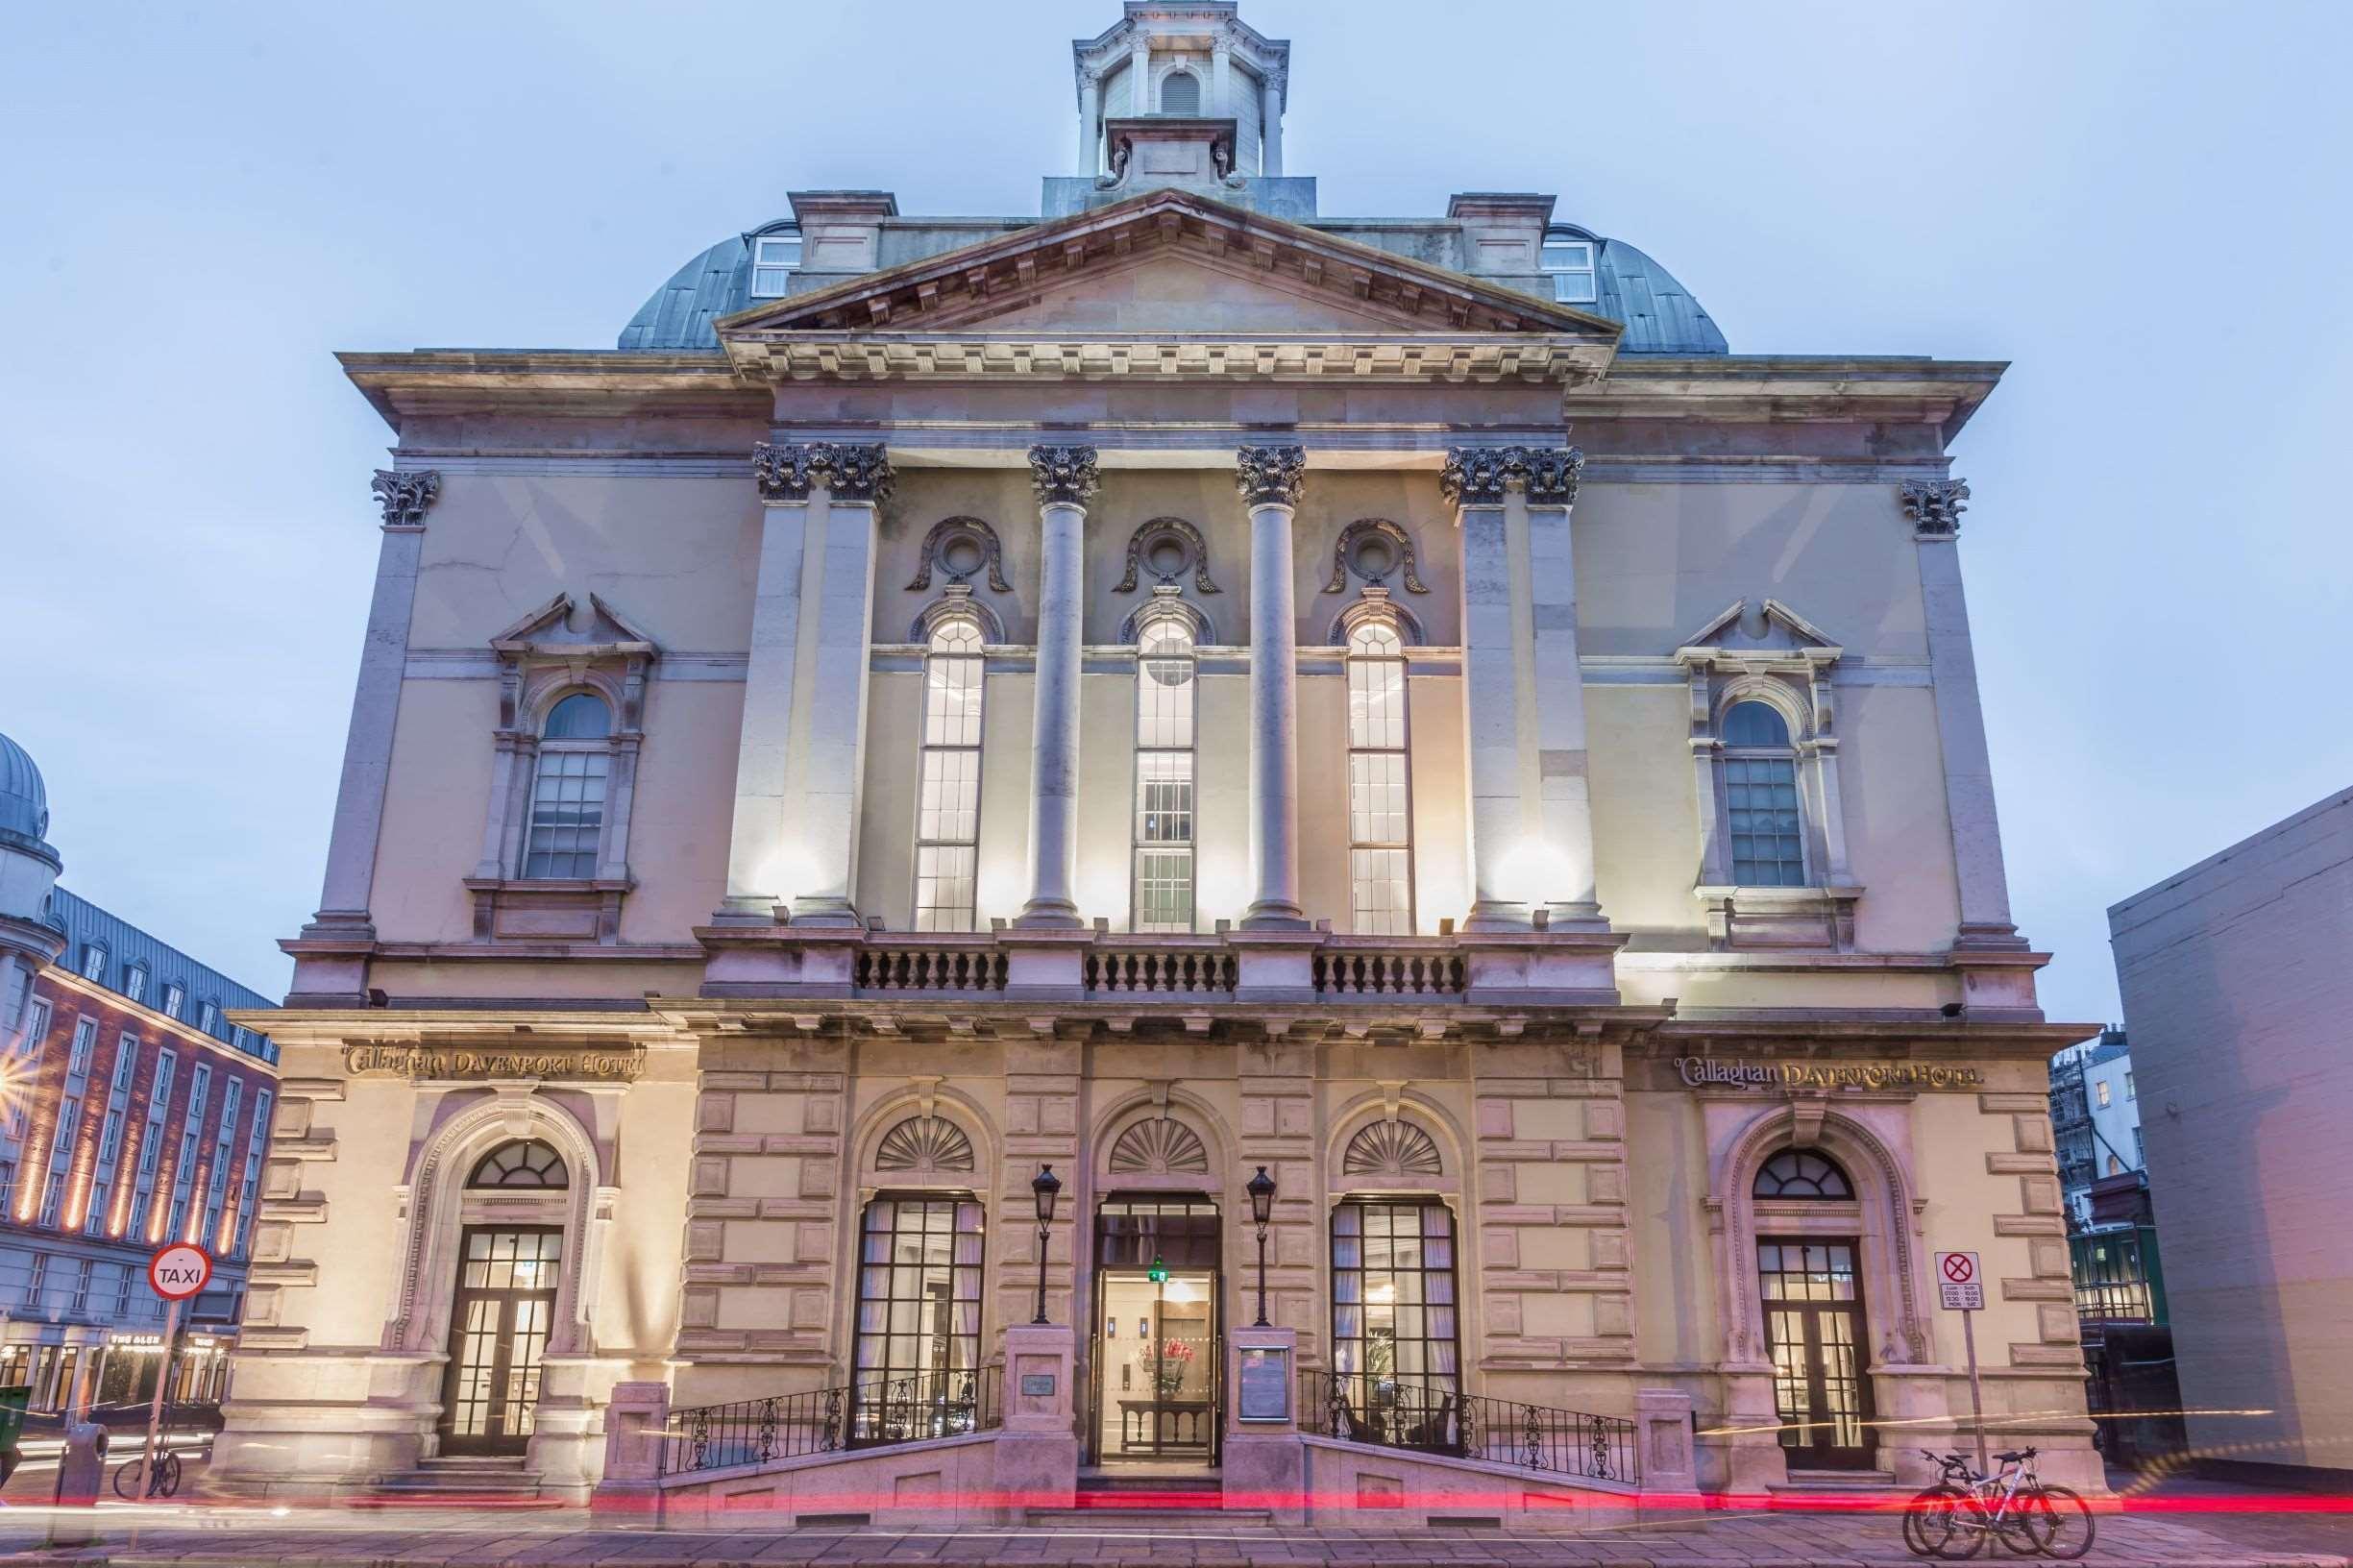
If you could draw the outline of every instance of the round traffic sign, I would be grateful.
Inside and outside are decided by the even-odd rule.
[[[1974,1257],[1965,1253],[1946,1254],[1943,1260],[1943,1272],[1946,1278],[1954,1284],[1966,1284],[1974,1277]]]
[[[178,1242],[159,1248],[151,1258],[148,1272],[151,1286],[167,1301],[183,1301],[202,1291],[210,1279],[213,1262],[204,1248],[192,1242]]]

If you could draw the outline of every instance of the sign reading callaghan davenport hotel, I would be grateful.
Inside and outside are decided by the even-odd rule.
[[[344,1065],[347,1075],[392,1075],[416,1080],[562,1079],[633,1082],[643,1074],[645,1046],[547,1047],[525,1050],[481,1048],[474,1046],[354,1044],[344,1047]]]
[[[1695,1088],[1716,1086],[1826,1090],[1840,1088],[1957,1090],[1982,1088],[1982,1075],[1978,1067],[1939,1064],[1875,1062],[1848,1063],[1761,1062],[1687,1056],[1674,1059],[1673,1065],[1684,1085]]]

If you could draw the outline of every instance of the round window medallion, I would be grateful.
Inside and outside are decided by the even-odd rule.
[[[959,535],[945,542],[940,553],[941,564],[948,574],[959,579],[968,578],[983,565],[986,559],[986,552],[979,541],[968,535]]]
[[[1144,562],[1153,575],[1162,581],[1170,581],[1183,575],[1190,564],[1189,551],[1183,541],[1172,536],[1164,535],[1149,544]]]
[[[1384,580],[1395,567],[1397,558],[1394,549],[1388,540],[1377,534],[1368,534],[1356,544],[1351,564],[1358,576],[1370,582],[1378,583]]]

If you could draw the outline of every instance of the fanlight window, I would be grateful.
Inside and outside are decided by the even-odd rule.
[[[1209,1168],[1206,1149],[1197,1134],[1173,1118],[1162,1117],[1138,1122],[1122,1133],[1114,1145],[1109,1162],[1110,1171],[1118,1174],[1168,1172],[1206,1174]]]
[[[1773,1156],[1759,1171],[1752,1188],[1754,1197],[1769,1199],[1851,1201],[1855,1195],[1851,1182],[1841,1166],[1816,1150],[1789,1149]]]
[[[1777,710],[1763,701],[1736,701],[1726,713],[1722,725],[1727,819],[1734,885],[1744,887],[1802,886],[1805,880],[1795,756],[1787,723]]]
[[[523,876],[536,879],[593,878],[599,859],[610,760],[611,711],[601,698],[584,691],[566,696],[551,707],[545,723],[532,790]]]
[[[1438,1176],[1442,1169],[1437,1145],[1428,1133],[1409,1122],[1385,1120],[1370,1124],[1352,1137],[1342,1156],[1342,1174],[1371,1176]]]
[[[965,1132],[942,1116],[911,1116],[888,1130],[878,1147],[875,1164],[878,1170],[892,1172],[931,1170],[969,1172],[975,1168],[973,1149]]]
[[[523,1189],[563,1189],[569,1187],[569,1174],[562,1157],[551,1144],[539,1139],[510,1141],[492,1150],[476,1166],[467,1184],[472,1188]]]

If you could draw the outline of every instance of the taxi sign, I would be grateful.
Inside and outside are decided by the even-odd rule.
[[[1943,1309],[1971,1311],[1984,1311],[1984,1296],[1977,1254],[1973,1252],[1938,1252],[1935,1257],[1940,1304]]]
[[[151,1257],[148,1275],[151,1286],[159,1295],[169,1301],[184,1301],[200,1293],[209,1282],[213,1268],[212,1261],[204,1248],[191,1242],[178,1242],[161,1247]]]

